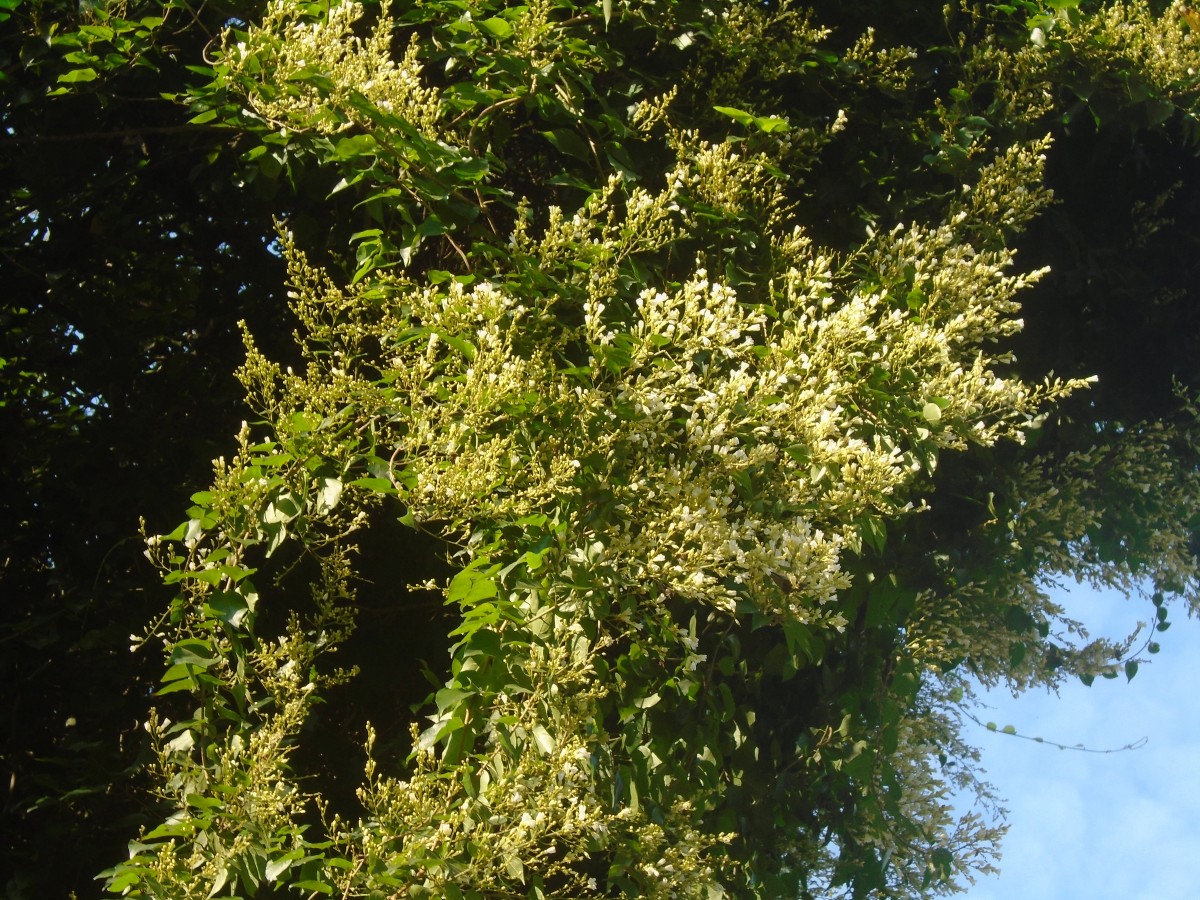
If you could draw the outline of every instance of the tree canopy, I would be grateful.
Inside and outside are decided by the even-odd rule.
[[[1003,812],[979,773],[969,730],[978,685],[1051,690],[1066,678],[1133,677],[1178,610],[1200,603],[1196,231],[1200,15],[1185,5],[1058,0],[924,5],[603,0],[209,3],[0,1],[0,176],[4,182],[0,430],[5,471],[2,528],[5,893],[12,899],[73,891],[139,897],[379,896],[400,897],[906,897],[951,894],[996,864]],[[1151,634],[1094,637],[1050,600],[1047,587],[1073,579],[1145,596]],[[56,862],[67,835],[85,847],[73,869]],[[980,805],[964,814],[950,800],[974,793]]]

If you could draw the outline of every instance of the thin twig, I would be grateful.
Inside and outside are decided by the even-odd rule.
[[[1145,746],[1148,742],[1148,737],[1144,736],[1137,740],[1117,748],[1097,749],[1086,747],[1081,744],[1073,745],[1067,745],[1051,740],[1025,735],[1012,730],[1007,730],[996,727],[994,723],[989,725],[981,721],[971,713],[963,709],[963,714],[972,721],[991,732],[1055,747],[1061,750],[1069,750],[1097,754],[1109,754],[1137,750]]]

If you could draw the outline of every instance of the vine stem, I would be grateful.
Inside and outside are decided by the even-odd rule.
[[[985,723],[968,711],[962,710],[963,714],[970,720],[991,732],[1050,746],[1063,750],[1068,750],[1096,754],[1108,754],[1138,750],[1145,746],[1149,740],[1148,736],[1143,736],[1137,740],[1116,748],[1100,749],[1087,747],[1081,744],[1069,745],[1040,737],[1022,734],[1014,730],[1006,730],[998,727],[993,723]]]

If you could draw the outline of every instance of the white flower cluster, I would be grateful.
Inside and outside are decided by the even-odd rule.
[[[367,39],[355,36],[354,27],[364,13],[363,5],[352,0],[330,3],[322,20],[311,21],[309,7],[290,0],[272,0],[261,24],[251,27],[246,40],[226,48],[225,59],[231,70],[263,82],[264,88],[247,95],[253,110],[274,123],[295,130],[313,129],[331,134],[365,122],[351,101],[352,94],[359,94],[378,109],[402,118],[428,137],[435,137],[440,113],[437,91],[423,85],[415,43],[398,61],[392,56],[393,22],[387,14],[387,3]]]
[[[700,269],[680,285],[643,288],[630,302],[615,294],[615,270],[626,255],[668,238],[680,184],[653,195],[634,188],[622,207],[615,181],[570,218],[553,209],[544,234],[534,242],[519,228],[512,246],[550,264],[567,256],[591,260],[584,285],[582,335],[591,353],[587,367],[564,370],[553,352],[563,328],[546,305],[519,299],[493,283],[398,289],[387,331],[395,344],[388,384],[405,413],[396,434],[397,451],[416,483],[408,502],[419,519],[455,521],[511,521],[535,511],[597,517],[606,522],[591,538],[614,591],[647,584],[733,612],[747,598],[763,611],[804,622],[845,623],[827,607],[847,582],[839,560],[845,548],[858,549],[863,518],[897,516],[914,507],[916,478],[933,467],[937,449],[1021,436],[1045,403],[1078,385],[1055,382],[1036,389],[994,373],[1004,357],[987,355],[988,343],[1019,328],[1015,296],[1034,276],[1009,276],[1010,253],[977,251],[962,241],[962,209],[946,225],[899,227],[872,240],[864,258],[878,280],[844,285],[831,257],[816,252],[800,234],[776,244],[788,264],[770,286],[775,313],[746,303],[733,288]],[[1036,147],[997,162],[973,204],[991,204],[1005,183],[1037,167]],[[734,180],[759,177],[745,165]]]

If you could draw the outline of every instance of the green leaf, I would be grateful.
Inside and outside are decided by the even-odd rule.
[[[222,865],[216,875],[207,896],[210,898],[217,896],[227,883],[229,875],[229,869],[227,865]]]
[[[67,72],[61,75],[57,78],[58,83],[79,83],[95,81],[98,77],[98,73],[93,68],[87,67],[88,68],[75,69]]]
[[[556,744],[553,738],[545,728],[541,724],[536,724],[530,730],[538,747],[542,753],[548,755],[554,752]]]
[[[561,152],[586,162],[591,161],[591,154],[588,146],[578,133],[570,129],[563,128],[549,131],[543,131],[542,134],[555,148]]]
[[[184,679],[192,680],[197,666],[182,663],[170,665],[160,680],[164,683],[168,683]]]
[[[754,123],[762,132],[770,134],[787,132],[790,128],[789,122],[781,118],[773,116],[767,117],[755,117]]]
[[[81,25],[78,30],[80,33],[97,40],[108,41],[112,39],[114,35],[113,29],[107,26],[101,25]]]
[[[190,729],[184,729],[178,736],[167,743],[166,748],[173,752],[186,752],[192,749],[195,745],[195,737],[193,733]]]
[[[284,524],[293,520],[299,516],[302,510],[294,495],[289,492],[283,492],[268,504],[262,516],[263,523],[270,525]]]
[[[476,22],[479,28],[491,36],[499,40],[503,40],[509,37],[513,34],[514,30],[512,26],[507,20],[497,17],[492,17]]]
[[[867,516],[859,529],[864,542],[878,553],[883,554],[886,545],[887,535],[886,522],[880,516]]]
[[[476,354],[476,348],[467,340],[459,336],[440,330],[434,330],[438,337],[468,360],[473,360]]]
[[[290,417],[291,428],[298,434],[304,434],[315,430],[322,424],[322,417],[303,411],[296,411]]]
[[[214,109],[210,109],[200,113],[188,120],[188,124],[192,124],[196,125],[210,123],[218,117],[218,111]],[[259,150],[259,155],[267,150],[266,146],[261,146],[253,149]]]
[[[286,452],[273,453],[254,458],[252,461],[254,465],[273,468],[281,467],[292,461],[294,457],[291,453]]]
[[[469,568],[461,571],[451,580],[447,593],[447,600],[465,605],[470,605],[498,596],[498,588],[490,575],[482,573],[476,569]]]
[[[183,664],[201,667],[207,667],[219,661],[214,653],[214,649],[209,642],[198,639],[187,639],[176,643],[172,648],[170,659],[172,665],[178,665]]]
[[[749,113],[735,108],[722,106],[713,106],[715,111],[731,118],[740,124],[748,127],[756,123],[756,117]]]
[[[937,871],[940,878],[945,879],[949,878],[952,873],[952,869],[954,861],[954,855],[950,850],[940,847],[933,850],[931,854],[931,861]]]
[[[193,678],[180,679],[175,680],[154,692],[154,696],[161,696],[172,693],[183,691],[193,691],[199,689],[199,682]]]
[[[471,157],[455,162],[451,169],[454,176],[470,184],[476,183],[484,179],[492,170],[486,158],[478,157]]]
[[[436,692],[435,699],[436,705],[439,712],[443,712],[452,707],[459,705],[464,699],[474,696],[477,692],[447,687]]]
[[[292,866],[294,859],[287,857],[271,861],[266,864],[265,871],[265,877],[267,882],[274,882],[285,872]]]
[[[341,479],[323,476],[319,481],[318,491],[315,500],[315,512],[319,515],[328,515],[337,505],[341,496],[343,487]]]
[[[139,882],[142,874],[140,870],[127,871],[112,879],[106,886],[106,890],[111,893],[122,894],[126,892],[126,889]]]
[[[740,124],[747,127],[754,127],[765,133],[777,133],[789,131],[790,126],[786,120],[775,116],[759,117],[740,109],[722,106],[713,106],[714,110],[733,119]]]
[[[391,479],[382,477],[367,477],[348,482],[347,486],[360,488],[377,493],[392,494],[398,493]]]
[[[323,882],[309,879],[290,883],[291,888],[301,891],[309,891],[329,895],[331,895],[335,892],[332,886]]]
[[[207,601],[205,609],[206,614],[212,615],[219,619],[236,628],[240,627],[246,619],[250,612],[247,602],[238,594],[230,592],[223,592],[212,595]]]
[[[1125,663],[1124,668],[1127,680],[1127,682],[1132,680],[1137,673],[1139,667],[1137,662],[1133,660],[1130,660]]]
[[[185,799],[189,805],[199,809],[213,809],[220,808],[223,804],[222,799],[207,796],[202,794],[192,793],[187,795]]]
[[[1027,647],[1025,643],[1019,641],[1013,643],[1010,648],[1010,668],[1015,669],[1019,667],[1026,656],[1027,652]]]
[[[504,859],[505,866],[509,875],[523,883],[524,881],[524,865],[520,857],[515,854],[505,854]]]
[[[1028,611],[1021,606],[1012,603],[1005,610],[1004,622],[1007,629],[1013,632],[1022,633],[1031,630],[1035,624],[1033,618]]]

